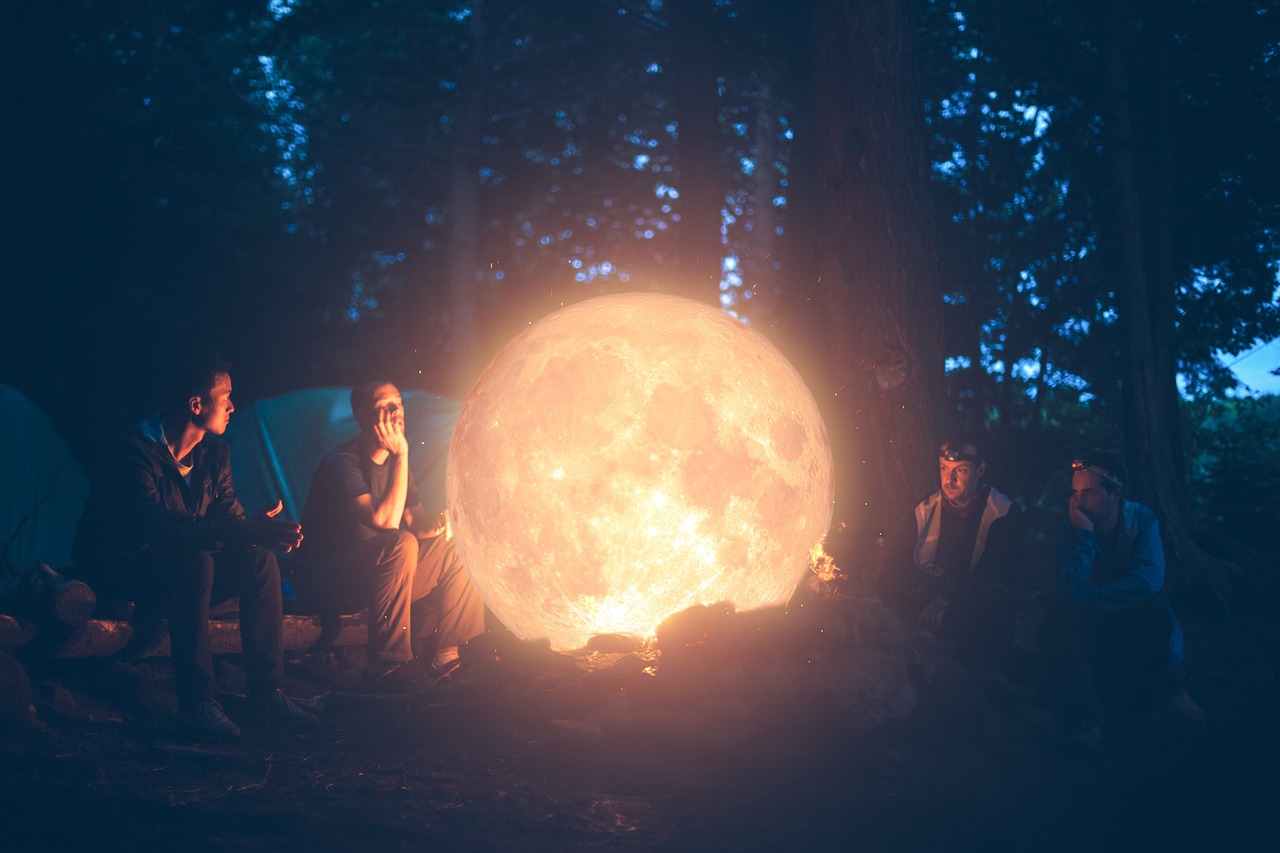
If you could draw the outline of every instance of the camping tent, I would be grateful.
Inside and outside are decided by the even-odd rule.
[[[77,521],[88,493],[87,478],[48,418],[22,392],[0,384],[0,467],[4,475],[0,483],[0,550],[7,549],[0,558],[14,568],[25,569],[41,560],[56,568],[69,564],[72,539]]]
[[[351,411],[348,388],[317,388],[293,392],[237,408],[224,437],[230,446],[237,494],[248,513],[262,511],[282,499],[286,517],[300,520],[314,469],[324,454],[360,432]],[[424,507],[431,512],[445,507],[445,469],[451,436],[462,404],[422,391],[403,392],[410,461]]]

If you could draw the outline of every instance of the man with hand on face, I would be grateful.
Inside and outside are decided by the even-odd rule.
[[[1058,540],[1052,578],[1055,599],[1042,624],[1041,644],[1053,670],[1067,729],[1094,744],[1108,715],[1148,710],[1172,695],[1170,670],[1183,660],[1183,633],[1164,591],[1165,561],[1157,517],[1150,507],[1124,498],[1125,469],[1118,455],[1096,451],[1080,455],[1072,463],[1072,488],[1067,521]],[[1184,692],[1174,700],[1179,712],[1190,720],[1200,713]]]
[[[1014,630],[1015,590],[1021,574],[1024,525],[1021,510],[1008,498],[982,481],[987,469],[978,437],[956,432],[941,443],[938,458],[941,488],[917,505],[899,533],[876,585],[882,599],[903,618],[953,644],[960,659],[972,665],[995,666],[1001,664],[1011,647]]]
[[[274,549],[287,552],[298,546],[303,538],[299,524],[278,517],[282,505],[248,517],[235,495],[228,446],[220,439],[234,410],[229,364],[210,353],[184,354],[174,366],[159,411],[114,445],[96,473],[73,543],[73,573],[90,583],[101,599],[133,600],[140,618],[166,615],[168,622],[180,724],[191,734],[235,739],[241,733],[214,698],[209,625],[210,605],[239,596],[241,638],[254,715],[265,722],[311,726],[317,717],[296,706],[283,692],[282,589]]]
[[[351,391],[351,406],[361,434],[326,454],[315,471],[304,511],[304,523],[310,532],[297,579],[301,594],[319,599],[324,609],[352,611],[368,608],[369,637],[363,683],[366,689],[388,692],[415,688],[414,675],[401,667],[414,659],[414,640],[422,641],[435,629],[436,643],[428,674],[435,683],[449,677],[460,665],[459,646],[484,632],[484,606],[456,552],[445,514],[428,514],[423,508],[409,463],[401,392],[392,383],[379,380],[360,384]],[[428,621],[422,606],[429,595],[439,616]]]

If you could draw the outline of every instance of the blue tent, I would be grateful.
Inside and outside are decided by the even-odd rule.
[[[0,384],[0,469],[4,473],[0,494],[0,549],[9,548],[0,558],[12,567],[25,570],[40,560],[58,569],[68,565],[75,526],[88,493],[88,479],[48,418],[22,392]]]
[[[293,392],[237,408],[224,437],[231,447],[233,472],[237,493],[248,514],[263,510],[282,500],[286,517],[300,520],[315,467],[326,452],[359,434],[351,409],[348,388],[317,388]],[[425,509],[432,512],[445,507],[445,472],[448,451],[461,403],[421,391],[403,392],[411,465]]]

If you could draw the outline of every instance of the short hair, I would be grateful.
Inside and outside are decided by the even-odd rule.
[[[373,402],[374,391],[385,385],[395,385],[389,380],[380,378],[364,381],[352,387],[350,394],[350,403],[352,411],[358,423],[365,423],[364,416],[372,413],[374,409]]]
[[[957,452],[966,445],[973,446],[979,464],[985,460],[985,443],[976,431],[954,429],[945,433],[938,445],[939,453],[945,446]]]
[[[229,374],[233,364],[215,349],[181,351],[171,361],[161,388],[161,405],[168,410],[185,410],[191,397],[203,397],[208,394],[221,374]]]
[[[1075,455],[1072,464],[1073,470],[1094,468],[1101,478],[1105,489],[1110,493],[1115,493],[1123,488],[1128,476],[1126,468],[1123,461],[1118,454],[1109,451],[1098,449],[1092,449]]]

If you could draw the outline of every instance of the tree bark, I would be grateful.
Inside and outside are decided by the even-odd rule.
[[[1152,506],[1159,515],[1169,571],[1167,582],[1172,591],[1184,590],[1209,600],[1215,610],[1224,615],[1231,567],[1200,549],[1194,534],[1194,518],[1186,488],[1177,378],[1175,293],[1177,284],[1173,261],[1173,201],[1168,188],[1173,178],[1166,141],[1169,133],[1168,46],[1163,40],[1171,37],[1153,20],[1138,20],[1130,4],[1121,0],[1107,7],[1107,148],[1113,180],[1117,258],[1114,263],[1124,329],[1122,403],[1129,476],[1125,493]]]
[[[872,546],[905,518],[911,506],[936,485],[937,416],[943,397],[939,275],[919,72],[915,57],[913,28],[902,0],[818,0],[815,24],[817,126],[824,212],[819,251],[820,295],[827,314],[828,336],[836,419],[830,426],[837,469],[837,520],[847,526],[842,539],[854,561],[875,552]],[[844,566],[857,575],[871,574],[875,567]]]
[[[718,306],[723,246],[721,239],[721,216],[723,191],[718,138],[719,97],[715,63],[717,43],[713,4],[705,0],[682,0],[671,5],[672,51],[672,72],[678,133],[676,153],[680,217],[678,250],[675,260],[676,292]]]
[[[479,212],[479,158],[486,93],[488,38],[483,0],[474,0],[469,18],[467,70],[461,85],[461,99],[454,129],[449,194],[449,226],[446,251],[447,267],[449,382],[448,393],[461,399],[465,397],[484,365],[478,363],[479,349],[477,338],[477,288]]]

